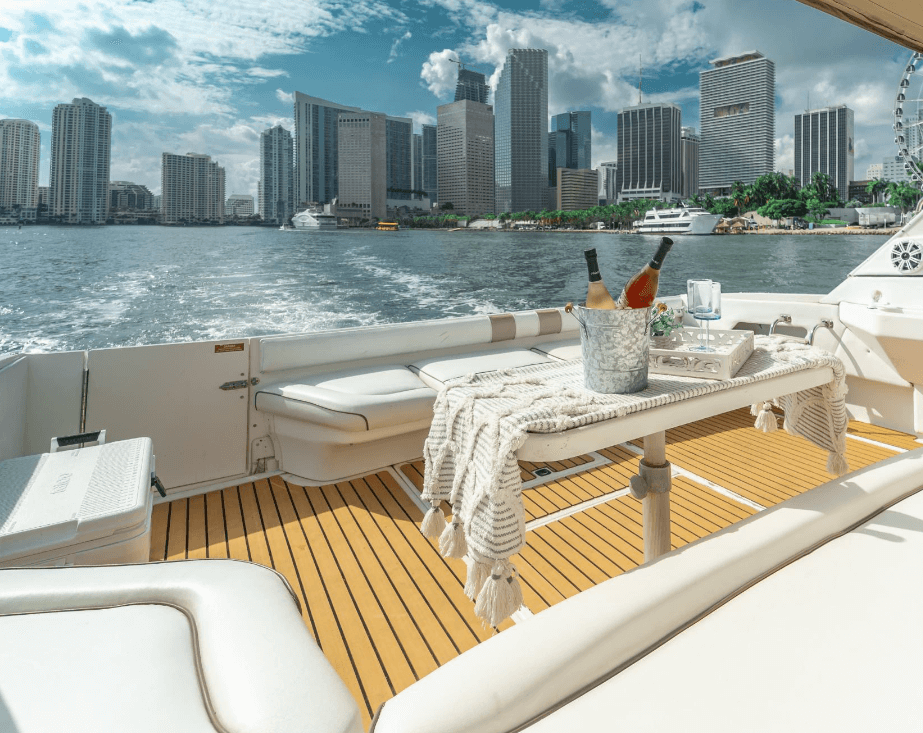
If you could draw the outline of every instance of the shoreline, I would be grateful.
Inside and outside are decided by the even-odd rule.
[[[791,230],[787,229],[765,228],[753,230],[743,230],[736,232],[714,232],[709,235],[694,235],[697,236],[727,236],[750,235],[808,235],[812,236],[835,235],[858,235],[891,236],[900,231],[900,227],[884,228],[877,228],[835,227],[837,228],[801,229]],[[631,230],[601,229],[562,229],[540,230],[487,227],[483,228],[453,228],[444,231],[455,232],[465,232],[469,231],[486,232],[508,232],[534,234],[598,233],[603,234],[634,234],[641,235],[641,233]],[[657,232],[650,235],[661,235],[666,233]],[[408,226],[408,230],[415,229]]]

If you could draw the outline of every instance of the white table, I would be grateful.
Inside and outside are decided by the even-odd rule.
[[[530,433],[526,442],[517,453],[518,459],[533,462],[562,460],[644,436],[644,457],[641,462],[648,466],[665,469],[661,472],[666,486],[662,490],[648,491],[642,499],[644,550],[645,562],[650,561],[670,551],[670,465],[665,458],[665,430],[760,402],[830,383],[835,378],[832,368],[824,366],[782,375],[721,391],[697,396],[605,421],[556,433]]]

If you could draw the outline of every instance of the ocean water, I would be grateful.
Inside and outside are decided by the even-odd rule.
[[[66,350],[226,338],[319,330],[559,306],[586,296],[586,271],[582,250],[595,246],[606,283],[616,295],[625,280],[649,259],[660,237],[591,233],[401,231],[397,232],[349,231],[322,232],[282,231],[273,228],[62,227],[0,228],[0,353]],[[887,240],[882,236],[727,236],[677,237],[661,273],[660,294],[685,293],[685,279],[707,277],[722,282],[723,292],[826,293],[836,286],[849,271]]]

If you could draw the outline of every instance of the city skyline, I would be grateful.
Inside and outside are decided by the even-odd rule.
[[[549,115],[583,108],[593,112],[593,167],[614,158],[616,110],[637,103],[638,52],[642,53],[644,101],[678,103],[685,124],[699,128],[697,75],[712,57],[757,47],[776,62],[776,169],[786,171],[793,167],[793,118],[805,108],[848,102],[856,113],[856,170],[894,154],[890,122],[891,102],[909,51],[791,0],[741,11],[741,1],[597,3],[559,8],[515,3],[465,3],[465,12],[443,0],[405,12],[385,0],[366,0],[346,8],[317,1],[320,21],[304,31],[292,31],[278,3],[257,3],[221,16],[219,34],[205,32],[212,20],[202,4],[159,1],[142,5],[95,0],[87,5],[62,7],[41,1],[6,4],[0,15],[0,53],[4,54],[2,115],[36,121],[42,133],[40,185],[47,185],[51,108],[74,97],[87,96],[113,113],[112,179],[135,181],[158,191],[160,153],[197,151],[209,154],[228,169],[228,192],[256,194],[259,174],[258,137],[276,123],[293,130],[291,96],[297,91],[397,117],[413,117],[417,125],[434,122],[436,107],[454,97],[459,59],[484,74],[494,90],[508,47],[531,47],[549,50]]]

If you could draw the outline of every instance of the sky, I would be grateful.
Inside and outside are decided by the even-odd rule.
[[[786,173],[793,167],[794,115],[807,109],[846,103],[855,113],[855,179],[864,179],[867,166],[896,153],[891,127],[893,99],[911,51],[793,0],[412,0],[256,0],[228,5],[207,0],[4,0],[0,5],[0,116],[36,121],[41,133],[40,185],[48,185],[53,106],[83,96],[107,107],[113,118],[110,178],[143,184],[159,194],[161,152],[206,153],[226,168],[226,194],[257,194],[260,132],[278,123],[292,130],[292,95],[294,91],[390,115],[412,117],[416,124],[435,123],[437,106],[453,100],[458,60],[488,76],[494,88],[509,48],[545,48],[549,56],[549,115],[572,110],[591,110],[593,125],[593,165],[614,159],[617,110],[637,103],[640,63],[643,102],[672,102],[681,106],[683,125],[699,128],[699,74],[712,59],[756,49],[775,62],[776,75],[776,169]]]

